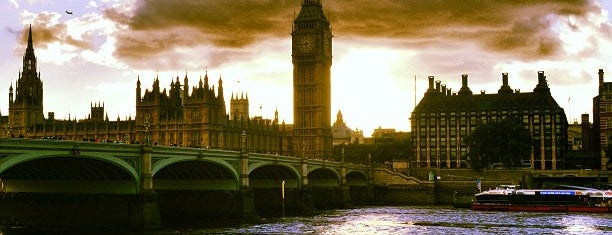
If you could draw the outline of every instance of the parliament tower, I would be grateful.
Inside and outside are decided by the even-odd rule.
[[[37,72],[37,63],[32,41],[32,31],[30,26],[28,34],[28,42],[25,54],[23,58],[23,67],[17,80],[14,95],[12,84],[9,89],[9,123],[12,129],[13,136],[24,136],[33,131],[36,125],[43,122],[43,87],[39,72]]]
[[[332,35],[329,21],[323,12],[321,0],[304,0],[299,14],[294,21],[292,36],[293,87],[294,91],[294,117],[293,148],[296,154],[308,158],[331,158],[332,145],[331,118],[331,87],[330,72],[332,61]]]

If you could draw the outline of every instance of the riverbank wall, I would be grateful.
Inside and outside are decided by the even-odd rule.
[[[558,185],[571,185],[598,188],[612,182],[612,174],[608,172],[578,170],[574,171],[536,171],[529,169],[508,169],[492,170],[452,169],[417,168],[400,171],[389,168],[381,167],[372,170],[372,180],[373,202],[385,205],[455,205],[464,206],[469,205],[474,194],[502,185],[518,185],[523,188],[549,188]]]

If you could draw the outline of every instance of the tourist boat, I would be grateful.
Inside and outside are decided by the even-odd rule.
[[[551,212],[589,212],[612,213],[612,190],[601,190],[590,188],[571,186],[564,186],[566,189],[519,189],[517,185],[502,185],[494,189],[484,191],[475,195],[471,207],[474,210],[520,211]]]

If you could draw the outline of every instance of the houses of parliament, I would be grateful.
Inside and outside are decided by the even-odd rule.
[[[241,136],[246,133],[249,152],[255,152],[313,158],[326,158],[331,156],[332,148],[331,109],[331,89],[330,72],[332,60],[332,36],[330,24],[323,11],[321,0],[304,0],[299,14],[294,20],[292,32],[292,50],[294,99],[294,124],[279,123],[277,111],[273,120],[249,116],[249,98],[242,94],[232,94],[229,111],[225,103],[223,81],[219,78],[217,88],[210,84],[208,74],[194,82],[187,74],[182,78],[173,79],[168,90],[160,88],[159,78],[155,78],[151,89],[143,88],[139,76],[136,82],[136,116],[132,118],[111,120],[105,113],[105,104],[92,103],[88,118],[81,120],[74,119],[62,120],[56,119],[53,112],[48,112],[46,119],[43,112],[43,87],[33,47],[31,25],[29,29],[27,46],[23,60],[23,66],[15,85],[11,84],[9,90],[9,116],[0,116],[0,124],[4,130],[4,136],[28,138],[49,138],[70,140],[107,141],[138,144],[143,142],[146,136],[150,142],[157,145],[240,150]]]

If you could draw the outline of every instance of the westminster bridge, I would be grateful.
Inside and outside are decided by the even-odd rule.
[[[110,223],[120,226],[133,227],[155,227],[167,222],[220,218],[250,220],[264,216],[277,216],[281,214],[307,214],[318,208],[337,208],[370,198],[371,168],[367,166],[303,158],[248,152],[243,141],[241,152],[215,149],[192,148],[34,139],[2,138],[0,142],[0,222],[4,224],[67,225],[81,223],[87,226],[105,226]]]

